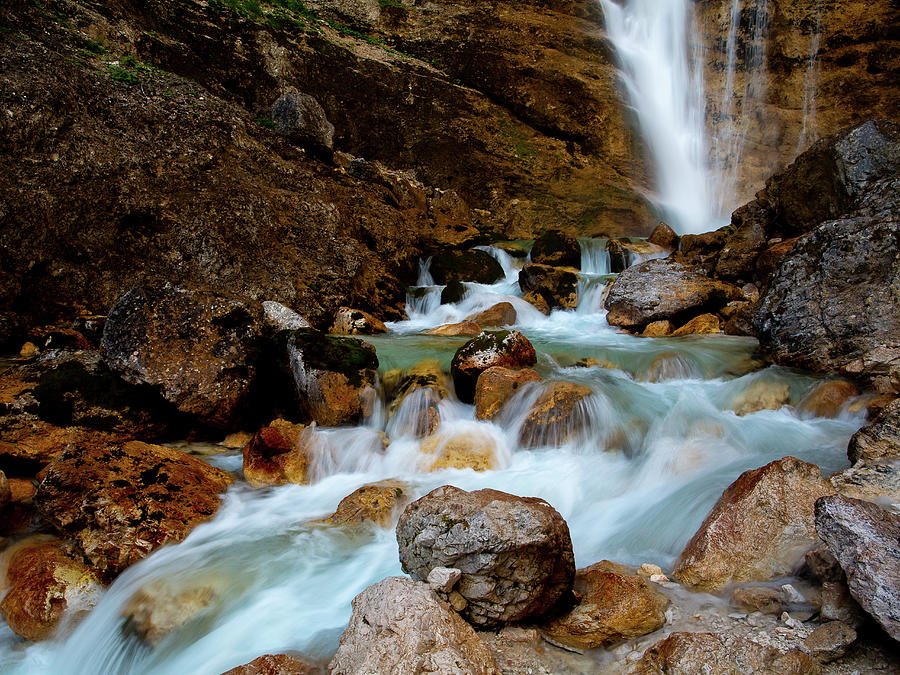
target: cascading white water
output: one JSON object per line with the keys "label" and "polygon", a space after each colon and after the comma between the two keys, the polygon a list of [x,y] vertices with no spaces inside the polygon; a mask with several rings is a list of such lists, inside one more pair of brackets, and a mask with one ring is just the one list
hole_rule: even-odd
{"label": "cascading white water", "polygon": [[620,61],[620,75],[652,158],[657,187],[656,194],[650,196],[665,219],[679,233],[698,233],[712,228],[722,216],[714,210],[708,170],[703,77],[698,41],[690,39],[696,32],[690,1],[686,0],[628,0],[623,4],[610,0],[599,0],[605,16],[607,34]]}
{"label": "cascading white water", "polygon": [[804,77],[804,95],[802,107],[802,126],[799,134],[795,154],[798,155],[809,147],[818,137],[818,131],[816,111],[816,89],[820,68],[818,56],[820,43],[822,10],[822,2],[818,0],[816,6],[816,23],[814,31],[810,36],[810,43],[807,67]]}

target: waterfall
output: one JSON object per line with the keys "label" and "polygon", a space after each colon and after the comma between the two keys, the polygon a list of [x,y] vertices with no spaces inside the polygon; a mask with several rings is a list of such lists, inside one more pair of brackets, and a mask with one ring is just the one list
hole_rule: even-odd
{"label": "waterfall", "polygon": [[798,155],[809,147],[818,137],[816,114],[816,85],[819,74],[819,64],[818,55],[820,43],[822,6],[820,0],[816,3],[816,23],[814,31],[810,34],[810,42],[809,55],[804,80],[804,95],[802,107],[802,125],[799,135],[795,154]]}
{"label": "waterfall", "polygon": [[698,232],[710,229],[719,216],[712,208],[713,203],[708,176],[705,122],[705,103],[701,57],[693,13],[688,0],[630,0],[623,6],[612,0],[599,0],[605,17],[608,36],[614,47],[620,63],[620,75],[630,104],[635,111],[654,164],[657,191],[651,198],[665,220],[681,233]]}

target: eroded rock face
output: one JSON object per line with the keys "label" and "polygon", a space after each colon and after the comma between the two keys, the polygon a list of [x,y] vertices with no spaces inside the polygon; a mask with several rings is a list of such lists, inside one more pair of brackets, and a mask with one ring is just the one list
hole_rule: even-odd
{"label": "eroded rock face", "polygon": [[900,518],[869,502],[833,495],[818,500],[815,505],[815,521],[816,529],[844,570],[851,595],[894,639],[900,641],[900,588],[896,582],[900,577],[900,551],[897,546],[900,539]]}
{"label": "eroded rock face", "polygon": [[534,348],[524,335],[518,331],[488,331],[482,333],[459,348],[455,354],[451,363],[451,372],[457,396],[461,401],[471,403],[474,397],[477,380],[481,373],[491,367],[498,366],[514,368],[529,367],[535,365],[537,358]]}
{"label": "eroded rock face", "polygon": [[220,494],[232,482],[228,474],[180,451],[166,447],[136,442],[95,447],[72,446],[49,464],[34,498],[39,514],[52,527],[73,539],[83,555],[101,574],[114,575],[165,543],[181,541],[197,524],[212,517],[219,506]]}
{"label": "eroded rock face", "polygon": [[754,470],[746,471],[727,488],[682,552],[673,574],[681,583],[698,589],[715,591],[732,582],[767,580],[792,573],[803,561],[804,553],[817,542],[813,509],[817,498],[833,493],[834,489],[816,466],[791,457],[786,457]]}
{"label": "eroded rock face", "polygon": [[272,121],[276,130],[293,142],[307,148],[316,154],[325,156],[333,149],[334,127],[328,120],[322,106],[309,94],[298,92],[291,92],[280,97],[271,107]]}
{"label": "eroded rock face", "polygon": [[225,428],[233,426],[247,407],[256,372],[255,364],[260,336],[259,307],[239,299],[203,290],[166,283],[158,286],[134,288],[124,295],[110,311],[103,331],[102,346],[105,360],[110,369],[128,382],[158,387],[162,396],[180,411],[196,417],[202,422]]}
{"label": "eroded rock face", "polygon": [[887,405],[871,424],[864,426],[853,435],[848,446],[848,456],[851,462],[855,463],[862,460],[875,460],[900,456],[900,398]]}
{"label": "eroded rock face", "polygon": [[553,382],[547,386],[529,410],[520,430],[520,441],[524,447],[551,446],[559,446],[564,444],[581,431],[589,419],[589,412],[582,402],[593,393],[591,389],[581,384],[570,382]]}
{"label": "eroded rock face", "polygon": [[489,489],[467,492],[451,486],[443,486],[407,506],[397,525],[397,535],[403,569],[416,579],[424,580],[435,566],[461,569],[463,575],[456,589],[469,602],[463,613],[469,621],[479,626],[492,626],[540,615],[549,610],[571,587],[574,574],[574,559],[567,525],[558,512],[541,499],[524,498]]}
{"label": "eroded rock face", "polygon": [[396,673],[406,675],[425,672],[443,675],[456,675],[462,672],[478,675],[498,675],[499,671],[490,652],[470,626],[432,591],[427,584],[400,577],[390,577],[367,588],[353,600],[353,611],[347,628],[341,637],[340,645],[327,670],[334,675],[362,675],[366,673]]}
{"label": "eroded rock face", "polygon": [[482,372],[477,379],[474,401],[476,408],[476,419],[489,420],[497,416],[505,403],[526,383],[541,380],[540,374],[529,368],[525,368],[518,370],[501,366],[494,366]]}
{"label": "eroded rock face", "polygon": [[531,263],[524,266],[519,274],[519,286],[525,294],[534,293],[542,297],[549,307],[567,309],[574,308],[577,304],[577,289],[578,277],[577,270],[573,268],[557,267],[541,264]]}
{"label": "eroded rock face", "polygon": [[606,561],[602,561],[575,573],[574,590],[578,603],[571,611],[543,625],[543,629],[555,640],[576,648],[590,649],[646,634],[665,625],[665,611],[670,601],[649,583],[625,567]]}
{"label": "eroded rock face", "polygon": [[303,484],[308,482],[308,471],[310,460],[308,449],[303,441],[302,435],[303,425],[294,424],[281,418],[257,431],[243,449],[243,472],[245,480],[253,487],[280,485],[290,483]]}
{"label": "eroded rock face", "polygon": [[713,280],[702,274],[691,271],[672,258],[651,260],[629,268],[619,275],[610,287],[605,304],[609,311],[607,318],[609,324],[629,329],[638,329],[652,322],[667,319],[678,320],[688,314],[695,314],[720,308],[730,301],[743,298],[740,288],[727,283]]}

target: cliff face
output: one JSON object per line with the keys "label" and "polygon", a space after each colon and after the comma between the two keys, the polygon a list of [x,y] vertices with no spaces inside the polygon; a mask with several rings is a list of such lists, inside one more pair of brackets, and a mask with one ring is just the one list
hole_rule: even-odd
{"label": "cliff face", "polygon": [[[841,128],[874,117],[900,119],[900,5],[890,0],[871,2],[836,2],[832,0],[697,0],[695,6],[704,52],[710,135],[720,140],[716,152],[721,166],[734,172],[735,188],[733,206],[751,199],[769,176],[781,169],[817,139],[833,134]],[[729,48],[732,44],[734,69],[729,77]],[[743,148],[728,139],[744,135]],[[732,19],[735,6],[738,22]]]}

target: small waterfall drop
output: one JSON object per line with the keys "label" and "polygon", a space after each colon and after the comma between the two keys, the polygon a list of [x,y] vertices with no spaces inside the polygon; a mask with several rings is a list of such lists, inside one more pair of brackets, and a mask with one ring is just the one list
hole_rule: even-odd
{"label": "small waterfall drop", "polygon": [[816,23],[814,31],[810,34],[810,46],[807,67],[804,77],[804,94],[802,108],[802,126],[798,136],[796,154],[798,155],[805,150],[818,139],[818,132],[816,114],[816,87],[819,76],[820,66],[818,55],[820,44],[822,9],[822,4],[820,0],[816,3]]}

